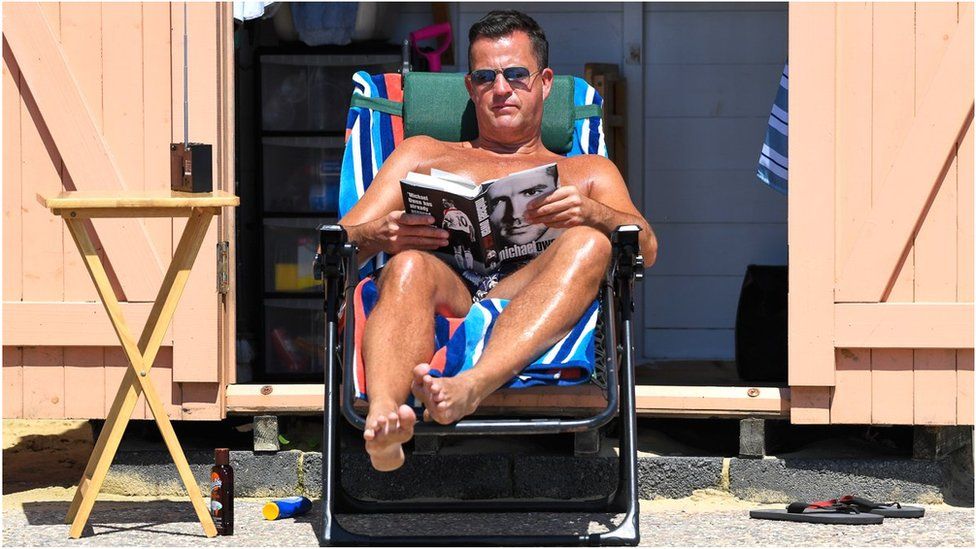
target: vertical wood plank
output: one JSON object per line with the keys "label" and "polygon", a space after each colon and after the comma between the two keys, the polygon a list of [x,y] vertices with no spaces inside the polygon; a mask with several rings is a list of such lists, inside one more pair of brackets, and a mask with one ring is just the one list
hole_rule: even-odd
{"label": "vertical wood plank", "polygon": [[21,120],[23,115],[21,111],[22,101],[20,97],[20,72],[12,53],[4,39],[2,47],[3,63],[2,69],[3,85],[3,164],[2,168],[3,180],[2,188],[3,204],[3,282],[2,297],[3,301],[20,301],[22,297],[23,257],[22,205],[21,158]]}
{"label": "vertical wood plank", "polygon": [[[217,314],[219,301],[215,286],[216,274],[215,248],[217,240],[217,228],[215,223],[211,223],[193,267],[173,322],[175,339],[173,376],[175,381],[217,382],[219,378],[219,367]],[[189,74],[190,120],[189,136],[191,141],[214,144],[218,141],[217,126],[217,80],[212,72],[218,64],[217,49],[216,3],[190,3],[188,7],[190,50]],[[182,74],[183,60],[182,41],[184,4],[175,3],[171,5],[172,23],[172,43],[173,122],[174,142],[181,142],[183,138],[183,87]],[[185,219],[174,220],[173,240],[177,243],[185,225]]]}
{"label": "vertical wood plank", "polygon": [[[914,81],[914,26],[915,6],[910,3],[891,3],[887,4],[872,4],[874,16],[873,87],[873,155],[872,181],[873,193],[877,193],[897,157],[898,150],[907,135],[913,120],[915,101],[914,86],[906,84]],[[898,275],[887,301],[894,302],[901,301],[912,302],[914,297],[914,247],[909,253]]]}
{"label": "vertical wood plank", "polygon": [[[61,159],[31,92],[23,81],[21,87],[21,200],[23,234],[39,244],[23,257],[23,299],[30,301],[63,301],[63,246],[62,221],[38,203],[36,193],[58,193],[61,189]],[[25,347],[23,351],[23,417],[28,418],[61,418],[64,412],[64,386],[63,351],[61,347]],[[60,37],[60,4],[41,4],[45,18],[55,37]]]}
{"label": "vertical wood plank", "polygon": [[181,383],[183,420],[206,420],[221,419],[220,405],[221,392],[218,383],[189,383]]}
{"label": "vertical wood plank", "polygon": [[61,347],[23,347],[23,405],[25,418],[64,418],[64,362],[63,351]]}
{"label": "vertical wood plank", "polygon": [[[837,48],[842,54],[837,56],[836,177],[836,202],[835,277],[839,276],[871,207],[871,163],[865,160],[871,157],[872,131],[871,108],[872,72],[866,69],[872,63],[872,7],[865,3],[850,3],[837,5]],[[866,424],[871,422],[871,349],[836,349],[835,386],[831,397],[830,423]]]}
{"label": "vertical wood plank", "polygon": [[957,368],[956,372],[957,378],[956,389],[957,387],[956,400],[956,425],[974,425],[974,395],[973,391],[974,383],[974,353],[972,349],[961,349],[957,351]]}
{"label": "vertical wood plank", "polygon": [[[937,184],[938,190],[915,239],[915,258],[914,297],[917,302],[954,302],[956,298],[956,217],[957,163],[953,158],[948,170]],[[919,349],[914,352],[914,424],[952,425],[956,418],[956,352],[951,349]],[[915,38],[915,108],[919,107],[924,99],[949,43],[957,28],[955,3],[925,3],[916,5]],[[919,184],[930,185],[934,182],[926,181]]]}
{"label": "vertical wood plank", "polygon": [[873,350],[872,355],[872,423],[884,424],[912,425],[914,416],[913,371],[912,349],[888,349],[886,350]]}
{"label": "vertical wood plank", "polygon": [[[102,3],[63,3],[61,10],[61,41],[64,54],[73,76],[79,87],[93,121],[100,132],[103,128],[102,116]],[[66,224],[62,224],[64,275],[65,301],[98,301],[97,292],[88,274],[80,255],[74,245]],[[64,189],[73,190],[78,188],[69,171],[63,170]]]}
{"label": "vertical wood plank", "polygon": [[22,366],[23,348],[15,346],[3,346],[2,351],[3,362],[2,366],[3,384],[3,418],[16,419],[23,418],[23,370]]}
{"label": "vertical wood plank", "polygon": [[[789,310],[789,385],[794,386],[834,386],[833,309],[835,208],[834,203],[835,135],[835,7],[830,4],[794,4],[789,7],[789,57],[791,65],[790,94],[791,131],[789,153],[792,174],[788,208],[790,221],[788,231],[790,275]],[[825,410],[819,417],[830,414]]]}
{"label": "vertical wood plank", "polygon": [[[43,117],[26,82],[22,82],[21,91],[21,178],[22,182],[21,197],[23,235],[29,235],[31,242],[38,243],[23,258],[23,300],[28,301],[61,301],[63,297],[63,247],[62,220],[43,207],[35,198],[38,193],[57,194],[62,188],[60,175],[61,159],[57,149],[43,122]],[[59,27],[56,17],[58,5],[43,4],[48,23],[55,32]],[[53,8],[55,19],[50,17]]]}
{"label": "vertical wood plank", "polygon": [[[125,355],[121,346],[104,347],[105,379],[105,409],[110,410],[115,397],[129,367],[129,362]],[[139,398],[135,405],[132,415],[132,419],[145,419],[147,412],[145,402],[145,396],[140,394]]]}
{"label": "vertical wood plank", "polygon": [[[103,100],[105,105],[111,105],[103,113],[103,134],[107,148],[112,152],[120,176],[128,189],[143,189],[144,171],[143,114],[143,63],[142,4],[127,3],[104,3],[102,9]],[[152,238],[147,220],[100,219],[92,221],[100,234],[117,233],[141,224],[147,227],[147,237]],[[147,301],[155,298],[156,288],[152,288],[143,293],[134,287],[133,282],[124,278],[118,282],[125,291],[125,298],[132,301]],[[117,265],[138,261],[136,257],[116,254],[109,258],[115,272],[123,271]],[[166,264],[166,255],[157,248],[160,262]],[[135,332],[142,327],[133,327]]]}
{"label": "vertical wood plank", "polygon": [[[170,185],[169,147],[172,130],[170,59],[170,7],[165,3],[143,3],[142,8],[143,49],[142,56],[143,77],[144,145],[144,189],[168,189]],[[168,264],[173,252],[173,222],[171,218],[145,219],[148,232],[164,262]]]}
{"label": "vertical wood plank", "polygon": [[[908,132],[913,118],[915,101],[914,86],[906,84],[914,81],[914,5],[907,3],[873,4],[872,103],[872,200],[897,157],[898,149]],[[911,351],[884,349],[872,350],[872,419],[873,423],[912,424],[913,412],[913,355]],[[914,247],[898,274],[888,302],[912,302],[914,298]]]}
{"label": "vertical wood plank", "polygon": [[[236,193],[235,183],[235,89],[234,66],[234,25],[232,5],[224,3],[218,5],[219,24],[221,31],[219,54],[222,69],[219,92],[220,106],[220,115],[219,131],[221,147],[218,157],[221,166],[219,182],[221,189]],[[228,293],[223,297],[222,306],[218,311],[219,341],[221,368],[220,379],[223,387],[236,382],[236,284],[231,284]],[[216,219],[220,240],[228,241],[228,259],[230,280],[236,280],[236,230],[234,210],[230,208],[224,208],[222,212]],[[226,417],[226,398],[221,398],[221,415]]]}
{"label": "vertical wood plank", "polygon": [[832,387],[790,386],[790,421],[794,424],[825,424],[830,423],[830,402]]}
{"label": "vertical wood plank", "polygon": [[[957,163],[957,302],[972,302],[974,298],[973,284],[974,270],[974,213],[973,209],[974,197],[974,181],[973,158],[974,154],[973,123],[971,119],[958,148]],[[972,349],[961,349],[957,351],[956,378],[956,424],[961,425],[974,425],[974,354]],[[958,20],[960,25],[974,25],[972,3],[959,3]],[[967,69],[971,80],[973,69],[970,65]]]}
{"label": "vertical wood plank", "polygon": [[837,357],[836,384],[832,389],[830,404],[830,424],[871,424],[872,398],[871,349],[854,349],[841,348],[836,350]]}
{"label": "vertical wood plank", "polygon": [[[160,399],[170,419],[182,419],[181,402],[181,396],[178,391],[174,389],[174,384],[172,378],[172,347],[161,347],[150,371],[150,377]],[[147,411],[151,412],[147,406]]]}
{"label": "vertical wood plank", "polygon": [[103,347],[64,347],[65,411],[65,417],[83,419],[105,417],[105,377]]}
{"label": "vertical wood plank", "polygon": [[957,157],[958,166],[957,189],[957,265],[957,290],[956,301],[961,302],[972,302],[974,298],[974,178],[973,159],[974,153],[973,122],[971,119],[959,146]]}

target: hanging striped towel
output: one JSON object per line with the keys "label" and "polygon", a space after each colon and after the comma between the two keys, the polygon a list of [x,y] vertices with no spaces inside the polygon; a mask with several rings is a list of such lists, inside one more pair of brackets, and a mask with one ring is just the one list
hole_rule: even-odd
{"label": "hanging striped towel", "polygon": [[772,107],[757,170],[758,178],[774,189],[784,194],[788,192],[788,63],[784,68],[774,103]]}
{"label": "hanging striped towel", "polygon": [[[444,317],[436,313],[434,320],[434,344],[435,352],[430,361],[433,377],[450,377],[474,368],[481,355],[498,317],[507,305],[509,300],[499,299],[489,299],[473,304],[465,318]],[[544,385],[564,386],[581,384],[589,381],[594,373],[595,356],[594,335],[599,311],[598,302],[593,302],[571,331],[509,381],[504,387],[520,388]],[[365,367],[362,355],[362,343],[367,319],[379,298],[376,285],[371,277],[361,280],[354,293],[356,315],[355,319],[353,380],[357,397],[366,401],[367,393]],[[412,397],[406,403],[415,407]]]}

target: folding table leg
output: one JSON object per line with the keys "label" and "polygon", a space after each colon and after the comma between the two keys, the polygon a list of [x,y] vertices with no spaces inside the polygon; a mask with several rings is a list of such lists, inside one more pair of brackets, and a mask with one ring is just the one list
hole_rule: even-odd
{"label": "folding table leg", "polygon": [[121,313],[121,309],[94,246],[79,221],[64,218],[93,280],[130,364],[101,434],[87,466],[65,520],[73,524],[68,535],[78,539],[88,518],[140,393],[144,394],[183,482],[206,535],[210,537],[216,536],[216,529],[164,408],[148,376],[165,333],[168,328],[211,219],[216,209],[194,209],[162,283],[151,313],[137,345],[134,341]]}

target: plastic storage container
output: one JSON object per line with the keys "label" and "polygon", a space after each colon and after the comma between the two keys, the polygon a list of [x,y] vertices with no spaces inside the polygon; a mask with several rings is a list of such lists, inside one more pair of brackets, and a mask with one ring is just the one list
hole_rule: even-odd
{"label": "plastic storage container", "polygon": [[324,319],[321,299],[266,299],[264,304],[265,312],[265,365],[267,374],[280,373],[295,375],[318,373],[323,372],[324,354]]}
{"label": "plastic storage container", "polygon": [[270,212],[324,214],[335,216],[338,210],[339,182],[344,143],[341,137],[264,137],[262,141],[263,200],[265,213]]}
{"label": "plastic storage container", "polygon": [[318,233],[316,229],[321,223],[334,222],[335,218],[324,217],[313,219],[284,219],[268,218],[264,220],[265,292],[322,292],[321,281],[315,281],[313,274],[313,262],[317,247]]}
{"label": "plastic storage container", "polygon": [[270,54],[260,56],[262,120],[262,131],[314,131],[344,133],[350,98],[353,88],[352,77],[355,72],[364,70],[370,73],[395,72],[400,66],[400,55],[303,55]]}

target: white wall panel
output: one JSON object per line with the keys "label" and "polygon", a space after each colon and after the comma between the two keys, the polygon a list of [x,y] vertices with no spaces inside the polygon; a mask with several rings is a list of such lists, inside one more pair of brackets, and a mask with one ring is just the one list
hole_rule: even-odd
{"label": "white wall panel", "polygon": [[668,276],[657,275],[644,277],[643,290],[645,294],[644,309],[645,328],[678,328],[682,329],[697,328],[733,328],[742,278],[738,276]]}
{"label": "white wall panel", "polygon": [[643,288],[645,333],[640,351],[643,360],[693,359],[734,359],[734,321],[743,274],[748,264],[787,264],[787,198],[765,186],[757,178],[755,172],[771,106],[787,54],[787,4],[778,3],[650,3],[644,5],[644,211],[657,234],[660,246],[657,263],[647,274]]}
{"label": "white wall panel", "polygon": [[642,343],[643,355],[642,359],[646,361],[663,360],[732,360],[734,353],[734,332],[730,329],[646,329]]}
{"label": "white wall panel", "polygon": [[[775,4],[770,4],[770,11],[744,11],[650,12],[645,14],[645,24],[647,43],[645,50],[645,64],[670,63],[774,64],[785,62],[787,53],[787,24],[788,12],[784,9],[777,9]],[[730,6],[726,10],[735,9]]]}
{"label": "white wall panel", "polygon": [[655,190],[646,201],[644,214],[652,224],[676,222],[683,223],[783,223],[787,214],[787,197],[758,182],[755,169],[740,170],[647,170],[644,183]]}

